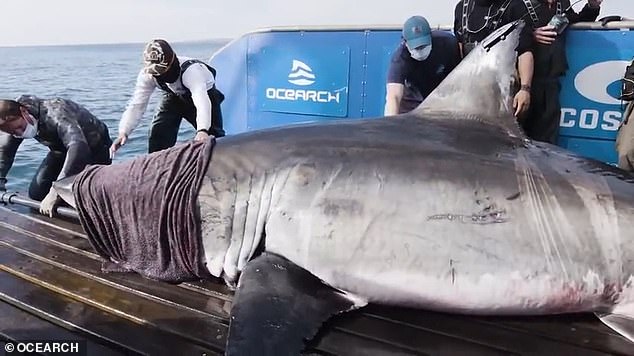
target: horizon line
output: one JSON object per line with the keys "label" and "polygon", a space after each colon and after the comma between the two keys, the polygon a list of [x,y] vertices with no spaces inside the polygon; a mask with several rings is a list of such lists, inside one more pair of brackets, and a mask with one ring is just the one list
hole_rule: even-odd
{"label": "horizon line", "polygon": [[[128,45],[135,44],[144,44],[148,42],[138,41],[133,41],[125,42],[96,42],[74,43],[64,43],[42,44],[22,44],[6,45],[0,44],[0,48],[16,48],[39,47],[53,47],[76,46],[84,46],[115,45],[119,45],[124,44]],[[228,42],[234,39],[227,36],[227,38],[214,38],[198,39],[178,40],[168,41],[171,43],[182,43],[205,42],[209,41]]]}

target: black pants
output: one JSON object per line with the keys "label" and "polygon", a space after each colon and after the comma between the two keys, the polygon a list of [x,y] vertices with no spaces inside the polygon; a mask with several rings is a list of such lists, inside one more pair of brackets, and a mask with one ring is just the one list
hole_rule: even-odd
{"label": "black pants", "polygon": [[559,78],[540,79],[536,78],[533,83],[531,91],[531,102],[528,112],[523,117],[521,121],[522,126],[528,136],[534,140],[553,144],[557,144],[559,130],[561,111],[561,107],[559,98],[561,87],[559,82]]}
{"label": "black pants", "polygon": [[[196,108],[191,97],[178,96],[171,93],[166,92],[159,106],[159,108],[151,124],[148,148],[149,153],[159,151],[174,146],[177,140],[178,132],[183,117],[196,129]],[[209,132],[216,137],[223,137],[225,134],[223,127],[220,103],[224,98],[220,92],[214,89],[209,89],[208,94],[211,102],[212,112],[212,124]]]}
{"label": "black pants", "polygon": [[[63,167],[66,157],[66,152],[56,151],[50,151],[48,153],[40,165],[30,184],[28,194],[31,199],[41,201],[48,193],[54,181],[56,181]],[[111,164],[109,149],[112,142],[108,140],[98,152],[93,152],[93,156],[91,162],[88,164],[103,164],[107,165]]]}

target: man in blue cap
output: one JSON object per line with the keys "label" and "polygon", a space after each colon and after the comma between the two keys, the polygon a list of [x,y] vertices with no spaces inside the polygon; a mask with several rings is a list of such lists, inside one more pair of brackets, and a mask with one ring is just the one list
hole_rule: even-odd
{"label": "man in blue cap", "polygon": [[402,40],[392,57],[387,77],[386,100],[384,114],[388,116],[409,112],[419,105],[456,66],[460,60],[460,54],[457,41],[453,35],[444,31],[432,31],[427,20],[421,16],[412,16],[404,23],[402,33]]}

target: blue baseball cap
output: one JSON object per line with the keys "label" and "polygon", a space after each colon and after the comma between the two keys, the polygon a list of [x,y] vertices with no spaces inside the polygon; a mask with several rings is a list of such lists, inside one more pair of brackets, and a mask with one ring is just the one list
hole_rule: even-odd
{"label": "blue baseball cap", "polygon": [[408,48],[413,49],[418,47],[430,45],[432,41],[431,36],[431,30],[430,26],[428,22],[424,17],[420,16],[413,16],[406,20],[403,26],[402,34],[407,44]]}

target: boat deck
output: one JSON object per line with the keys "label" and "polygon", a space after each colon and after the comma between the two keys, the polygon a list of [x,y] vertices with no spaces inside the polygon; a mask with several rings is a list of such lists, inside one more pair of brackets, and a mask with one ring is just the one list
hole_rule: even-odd
{"label": "boat deck", "polygon": [[[93,251],[80,226],[71,220],[52,219],[30,212],[29,208],[0,205],[0,346],[5,341],[34,340],[86,340],[89,355],[205,355],[222,354],[227,333],[232,294],[222,283],[206,282],[172,285],[146,279],[134,273],[102,273],[100,259]],[[634,346],[590,315],[518,318],[491,318],[460,316],[409,309],[369,306],[361,310],[334,318],[310,344],[308,353],[322,355],[511,355],[516,354],[571,355],[634,355]]]}

